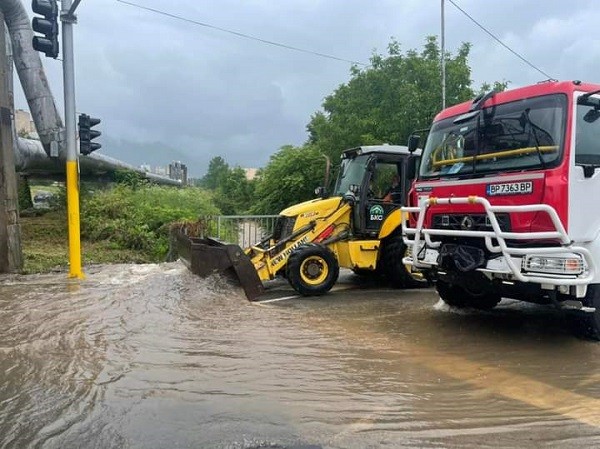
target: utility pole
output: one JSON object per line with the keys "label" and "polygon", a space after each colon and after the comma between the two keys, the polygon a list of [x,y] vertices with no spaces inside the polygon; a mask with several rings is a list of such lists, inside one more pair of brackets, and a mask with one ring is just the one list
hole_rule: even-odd
{"label": "utility pole", "polygon": [[445,0],[441,0],[441,55],[440,59],[441,65],[441,73],[442,95],[442,109],[445,109],[446,105],[446,81],[445,58],[445,16],[444,12]]}
{"label": "utility pole", "polygon": [[70,269],[69,277],[76,278],[83,278],[81,258],[79,192],[79,170],[78,153],[76,145],[76,119],[75,96],[74,67],[73,28],[76,18],[73,12],[81,0],[77,0],[73,5],[72,0],[62,0],[62,6],[60,18],[62,23],[63,73],[65,112],[65,138],[67,154],[66,169],[69,248]]}
{"label": "utility pole", "polygon": [[[78,152],[76,147],[75,94],[74,69],[73,26],[76,22],[76,17],[74,13],[81,0],[61,0],[60,21],[62,22],[63,76],[65,111],[65,133],[62,142],[66,155],[67,210],[68,216],[69,258],[69,278],[83,278],[81,259],[79,195],[79,169]],[[32,11],[42,16],[32,18],[32,29],[42,35],[33,36],[32,45],[35,50],[42,52],[48,57],[56,59],[59,53],[58,30],[58,23],[59,13],[57,0],[32,0]]]}
{"label": "utility pole", "polygon": [[15,170],[14,149],[11,103],[9,92],[12,72],[9,66],[12,62],[8,60],[7,53],[6,28],[3,14],[0,13],[0,273],[21,271],[23,264],[18,207],[17,178]]}

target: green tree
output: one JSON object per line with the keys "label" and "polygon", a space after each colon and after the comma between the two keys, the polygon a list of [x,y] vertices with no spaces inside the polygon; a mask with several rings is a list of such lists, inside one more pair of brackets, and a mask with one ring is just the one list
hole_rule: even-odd
{"label": "green tree", "polygon": [[[338,159],[341,151],[354,146],[383,143],[404,144],[411,132],[417,129],[429,127],[434,116],[441,108],[440,50],[436,38],[431,36],[426,39],[423,51],[409,50],[403,54],[399,43],[393,39],[388,48],[388,55],[372,54],[370,67],[362,69],[352,67],[350,82],[341,85],[323,101],[323,111],[315,112],[307,126],[309,133],[309,142],[316,145],[334,160]],[[465,101],[474,96],[468,59],[471,44],[463,43],[455,55],[446,53],[446,103],[450,105]]]}
{"label": "green tree", "polygon": [[498,92],[506,90],[510,82],[505,80],[501,82],[497,81],[496,81],[491,85],[488,83],[483,83],[480,88],[479,93],[480,94],[484,94],[492,90],[498,91]]}
{"label": "green tree", "polygon": [[[271,158],[267,166],[260,170],[256,182],[248,182],[242,175],[243,170],[231,169],[222,157],[213,158],[200,185],[213,191],[215,204],[226,214],[248,212],[270,214],[277,213],[285,207],[313,198],[315,187],[323,184],[326,156],[335,163],[343,150],[361,145],[388,143],[403,144],[414,130],[430,127],[433,117],[440,111],[442,102],[441,91],[440,48],[435,37],[429,36],[420,52],[414,49],[403,52],[399,43],[393,39],[389,44],[386,55],[372,54],[370,67],[364,68],[352,67],[349,82],[339,86],[333,93],[325,98],[321,111],[314,113],[307,126],[310,138],[302,147],[284,146]],[[475,96],[468,59],[471,46],[464,42],[454,55],[446,52],[446,104],[451,105],[471,99]],[[503,90],[508,82],[496,82],[492,85],[484,84],[478,91],[492,87]]]}
{"label": "green tree", "polygon": [[246,213],[251,205],[254,198],[254,183],[247,179],[245,170],[239,166],[231,168],[222,156],[217,156],[210,161],[206,175],[194,185],[210,190],[214,205],[219,209],[222,214],[229,215]]}
{"label": "green tree", "polygon": [[277,214],[283,209],[294,204],[314,198],[314,189],[323,183],[326,161],[319,149],[313,145],[306,145],[300,148],[288,145],[281,148],[276,154],[272,155],[268,164],[265,168],[259,171],[255,187],[255,203],[251,209],[251,213],[264,214]]}
{"label": "green tree", "polygon": [[221,210],[223,214],[241,214],[247,212],[253,200],[254,192],[254,184],[246,178],[246,172],[239,166],[229,170],[221,177],[221,181],[215,192],[215,202],[217,207]]}
{"label": "green tree", "polygon": [[149,185],[149,181],[145,177],[143,174],[129,170],[117,170],[112,173],[112,179],[116,184],[126,185],[134,189],[142,187]]}
{"label": "green tree", "polygon": [[223,179],[228,175],[229,170],[229,166],[226,162],[221,156],[217,156],[210,160],[208,169],[206,175],[202,178],[201,183],[201,187],[208,189],[214,190],[218,188]]}

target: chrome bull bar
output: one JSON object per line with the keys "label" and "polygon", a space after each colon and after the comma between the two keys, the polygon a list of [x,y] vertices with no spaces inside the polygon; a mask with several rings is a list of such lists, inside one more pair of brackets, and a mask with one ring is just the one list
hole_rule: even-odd
{"label": "chrome bull bar", "polygon": [[[422,201],[418,207],[402,207],[403,213],[418,214],[416,227],[411,228],[407,222],[403,228],[404,240],[410,251],[402,262],[420,268],[430,268],[436,264],[430,256],[428,261],[419,260],[420,254],[429,251],[435,255],[442,242],[432,240],[432,236],[476,237],[484,239],[486,247],[491,253],[501,254],[509,271],[504,271],[489,260],[487,268],[478,268],[477,271],[512,275],[517,281],[556,285],[586,285],[592,282],[595,271],[595,266],[591,253],[587,248],[573,245],[555,209],[545,204],[505,206],[493,206],[486,198],[475,196],[463,197],[440,198],[432,197]],[[493,231],[431,229],[423,227],[428,208],[438,205],[449,205],[452,204],[477,204],[482,205]],[[584,263],[582,274],[568,274],[534,273],[523,271],[522,266],[527,256],[541,256],[560,257],[570,255],[580,256]],[[527,212],[546,212],[554,225],[554,231],[534,232],[509,232],[501,230],[496,213],[524,213]],[[509,246],[507,240],[544,240],[552,239],[561,241],[561,247],[518,248]]]}

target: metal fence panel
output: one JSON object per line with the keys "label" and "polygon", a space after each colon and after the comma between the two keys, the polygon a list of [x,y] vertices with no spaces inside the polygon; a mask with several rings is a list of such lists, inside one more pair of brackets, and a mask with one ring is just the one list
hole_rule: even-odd
{"label": "metal fence panel", "polygon": [[241,248],[246,248],[257,244],[272,233],[277,215],[227,215],[223,216],[213,216],[204,218],[208,223],[207,229],[208,237],[213,237],[226,242],[238,244]]}

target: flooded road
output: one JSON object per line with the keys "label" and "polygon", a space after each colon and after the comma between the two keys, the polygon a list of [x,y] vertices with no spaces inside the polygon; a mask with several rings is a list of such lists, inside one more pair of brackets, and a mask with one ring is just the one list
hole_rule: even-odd
{"label": "flooded road", "polygon": [[297,298],[285,283],[274,283],[260,305],[247,302],[242,291],[217,278],[205,280],[193,276],[179,263],[155,265],[114,265],[87,269],[87,280],[70,284],[63,274],[0,277],[0,448],[9,448],[353,448],[585,448],[600,447],[600,344],[573,338],[562,314],[548,308],[505,301],[493,312],[455,311],[440,304],[433,290],[400,291],[362,286],[350,275],[329,294],[317,299]]}

